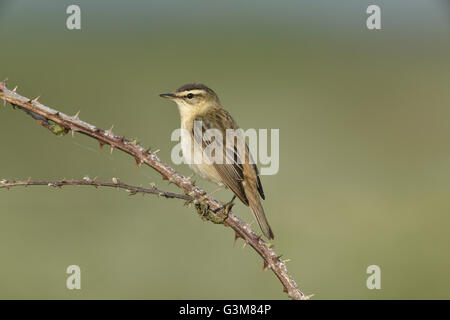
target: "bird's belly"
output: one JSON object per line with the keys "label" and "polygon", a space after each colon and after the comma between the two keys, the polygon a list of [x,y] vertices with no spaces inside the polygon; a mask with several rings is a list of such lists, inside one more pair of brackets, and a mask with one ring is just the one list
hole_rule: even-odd
{"label": "bird's belly", "polygon": [[203,164],[190,164],[188,165],[192,168],[194,172],[203,178],[219,185],[223,184],[221,179],[213,165]]}
{"label": "bird's belly", "polygon": [[194,172],[201,177],[217,184],[222,185],[221,178],[212,164],[207,164],[203,158],[204,157],[203,152],[200,145],[194,142],[189,132],[185,130],[182,130],[181,139],[181,147],[183,155],[185,161]]}

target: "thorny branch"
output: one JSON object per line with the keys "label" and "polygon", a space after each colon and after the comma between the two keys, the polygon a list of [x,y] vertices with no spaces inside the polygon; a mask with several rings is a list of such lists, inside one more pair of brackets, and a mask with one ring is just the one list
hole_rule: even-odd
{"label": "thorny branch", "polygon": [[24,187],[31,186],[46,186],[53,187],[74,186],[92,186],[96,188],[101,187],[108,187],[126,190],[130,195],[143,194],[151,194],[167,198],[173,198],[191,201],[194,199],[187,195],[174,193],[163,191],[153,186],[150,188],[145,188],[141,186],[133,186],[122,182],[117,178],[112,178],[112,182],[99,181],[85,177],[81,180],[68,180],[64,179],[55,181],[41,180],[33,180],[29,179],[25,181],[18,181],[12,180],[12,181],[4,179],[0,180],[0,189],[4,188],[9,189],[13,187],[24,186]]}
{"label": "thorny branch", "polygon": [[111,152],[115,149],[119,149],[135,158],[137,165],[146,164],[158,172],[162,177],[185,191],[187,195],[195,199],[194,202],[203,204],[209,210],[219,210],[215,215],[222,220],[224,225],[232,228],[235,233],[235,242],[239,237],[245,241],[244,245],[249,245],[264,259],[263,269],[271,269],[283,285],[283,289],[291,299],[302,300],[309,298],[299,288],[295,281],[288,272],[286,265],[287,260],[282,260],[280,255],[275,253],[271,245],[267,243],[244,222],[230,211],[220,210],[221,204],[193,183],[191,179],[178,173],[172,168],[162,162],[156,154],[158,152],[146,149],[135,141],[131,141],[116,135],[112,132],[112,128],[108,130],[104,130],[79,119],[79,113],[73,116],[69,116],[63,113],[48,107],[39,102],[37,98],[32,100],[16,93],[17,87],[12,90],[8,90],[4,80],[0,85],[0,97],[3,101],[5,106],[8,101],[13,107],[23,110],[56,135],[63,135],[69,132],[76,133],[81,133],[97,140],[102,148],[104,144],[110,144]]}

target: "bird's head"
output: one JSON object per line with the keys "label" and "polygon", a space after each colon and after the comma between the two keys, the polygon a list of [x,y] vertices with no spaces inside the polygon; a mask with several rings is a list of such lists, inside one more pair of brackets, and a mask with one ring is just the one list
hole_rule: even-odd
{"label": "bird's head", "polygon": [[219,101],[218,97],[214,91],[206,86],[202,84],[196,83],[190,83],[192,84],[187,84],[179,88],[172,93],[159,94],[161,97],[169,99],[174,101],[177,105],[180,111],[180,116],[194,116],[202,114],[206,112],[211,108],[215,106],[219,105]]}

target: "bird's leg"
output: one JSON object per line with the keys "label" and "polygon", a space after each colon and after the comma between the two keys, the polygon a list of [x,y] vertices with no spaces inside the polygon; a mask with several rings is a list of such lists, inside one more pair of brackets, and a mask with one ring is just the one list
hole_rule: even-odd
{"label": "bird's leg", "polygon": [[[188,205],[194,202],[202,202],[207,198],[213,194],[219,191],[224,188],[224,185],[220,185],[219,187],[214,190],[210,192],[205,194],[198,199],[194,199],[194,198],[190,200],[185,201],[185,205]],[[190,195],[191,197],[191,194],[187,194]]]}
{"label": "bird's leg", "polygon": [[220,207],[212,211],[215,213],[216,213],[222,210],[222,212],[226,215],[228,215],[228,213],[232,208],[234,205],[234,201],[236,197],[234,194],[231,200]]}
{"label": "bird's leg", "polygon": [[212,191],[208,193],[207,192],[204,196],[203,195],[201,199],[198,199],[201,201],[217,192],[223,189],[224,187],[224,185],[220,185],[219,187]]}

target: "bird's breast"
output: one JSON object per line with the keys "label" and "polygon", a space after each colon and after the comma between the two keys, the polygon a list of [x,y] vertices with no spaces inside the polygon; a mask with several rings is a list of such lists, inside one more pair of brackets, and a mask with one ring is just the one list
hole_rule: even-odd
{"label": "bird's breast", "polygon": [[203,178],[218,184],[222,184],[222,181],[214,166],[214,165],[206,163],[204,159],[204,155],[202,146],[194,140],[192,132],[193,124],[193,119],[191,123],[181,120],[181,146],[183,157],[185,161],[196,174]]}

